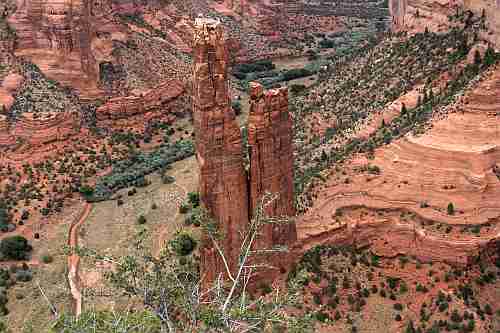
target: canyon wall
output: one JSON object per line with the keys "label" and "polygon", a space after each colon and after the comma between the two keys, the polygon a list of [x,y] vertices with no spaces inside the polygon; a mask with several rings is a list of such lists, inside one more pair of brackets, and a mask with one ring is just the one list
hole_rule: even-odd
{"label": "canyon wall", "polygon": [[8,18],[9,24],[17,31],[16,55],[25,57],[40,67],[47,76],[64,84],[75,87],[83,93],[98,94],[96,84],[98,77],[98,67],[91,50],[91,42],[95,35],[91,20],[92,2],[88,0],[18,0],[16,13]]}
{"label": "canyon wall", "polygon": [[426,28],[432,31],[437,31],[446,30],[450,23],[447,17],[456,13],[456,8],[461,7],[466,10],[470,10],[479,16],[483,14],[486,16],[488,31],[482,32],[480,37],[494,44],[497,48],[500,47],[500,2],[493,0],[389,0],[389,9],[392,19],[392,29],[396,31],[401,30],[406,30],[414,32],[421,32]]}
{"label": "canyon wall", "polygon": [[[243,161],[242,138],[235,114],[231,107],[228,89],[226,42],[221,24],[216,20],[200,18],[196,20],[193,48],[194,57],[193,72],[193,113],[198,161],[200,169],[200,200],[211,216],[216,221],[223,236],[220,241],[228,262],[229,269],[234,272],[237,266],[244,233],[247,229],[253,212],[262,196],[267,192],[279,194],[279,198],[266,208],[266,213],[270,216],[294,215],[292,121],[288,112],[288,97],[286,89],[271,90],[264,93],[262,86],[252,83],[251,99],[251,108],[248,126],[248,138],[250,158],[250,167],[249,176],[245,171]],[[286,245],[291,248],[297,238],[294,224],[266,224],[260,232],[259,239],[255,246],[259,249],[271,249],[279,245]],[[201,253],[201,269],[205,283],[213,282],[219,274],[225,272],[225,267],[213,243],[204,235],[204,243]],[[274,269],[259,273],[261,278],[272,277],[276,272],[277,267],[280,271],[286,268],[290,256],[282,253],[274,253],[252,260],[261,260]]]}
{"label": "canyon wall", "polygon": [[[240,130],[230,103],[228,80],[228,66],[223,29],[219,22],[211,19],[196,19],[193,49],[193,117],[196,136],[196,149],[200,172],[200,196],[202,203],[209,213],[218,223],[219,229],[223,234],[220,242],[228,260],[229,268],[234,271],[237,264],[241,242],[241,235],[245,230],[248,220],[248,187],[243,163],[242,144]],[[208,245],[203,248],[201,253],[202,269],[205,281],[214,281],[218,273],[225,271],[219,256],[211,243],[207,240]]]}
{"label": "canyon wall", "polygon": [[484,10],[484,14],[486,15],[488,27],[490,31],[482,33],[481,37],[491,42],[498,48],[500,48],[500,2],[496,0],[464,0],[464,7],[473,11],[478,15],[482,15]]}

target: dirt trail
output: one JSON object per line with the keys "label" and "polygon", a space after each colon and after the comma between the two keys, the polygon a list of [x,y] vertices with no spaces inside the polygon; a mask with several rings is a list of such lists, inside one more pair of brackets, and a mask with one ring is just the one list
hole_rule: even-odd
{"label": "dirt trail", "polygon": [[[68,256],[68,280],[70,285],[70,289],[74,304],[74,313],[76,317],[79,317],[82,311],[82,296],[80,283],[80,279],[78,274],[80,259],[79,254],[73,253]],[[78,218],[72,224],[69,229],[68,244],[71,249],[75,249],[78,245],[78,232],[79,228],[85,221],[89,215],[92,209],[92,204],[86,203],[84,208]]]}

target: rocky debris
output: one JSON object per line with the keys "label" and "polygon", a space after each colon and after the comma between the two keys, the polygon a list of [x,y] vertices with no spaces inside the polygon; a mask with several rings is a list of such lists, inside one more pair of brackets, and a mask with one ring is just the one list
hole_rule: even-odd
{"label": "rocky debris", "polygon": [[[228,90],[227,57],[223,28],[219,21],[207,18],[198,18],[196,22],[196,28],[194,40],[193,111],[198,159],[200,168],[200,198],[207,211],[217,222],[224,236],[222,241],[223,249],[228,261],[229,269],[234,272],[240,253],[242,236],[247,227],[253,210],[266,191],[281,195],[273,206],[267,207],[267,213],[272,216],[294,215],[293,184],[292,124],[288,111],[288,101],[286,89],[272,90],[264,93],[262,86],[255,84],[252,89],[251,115],[249,121],[250,171],[248,180],[243,165],[242,137],[231,104]],[[255,245],[263,249],[271,249],[278,245],[292,245],[296,239],[295,224],[280,226],[269,225],[263,232],[262,243]],[[218,274],[225,271],[219,255],[211,242],[206,240],[201,256],[201,265],[204,278],[207,283],[214,281]],[[288,264],[283,255],[270,255],[267,261],[282,269]]]}
{"label": "rocky debris", "polygon": [[[268,216],[295,216],[293,178],[293,142],[292,138],[293,128],[292,120],[288,111],[288,93],[287,88],[274,89],[264,92],[261,84],[251,82],[250,89],[250,111],[248,125],[248,139],[250,162],[250,212],[255,211],[262,196],[267,192],[280,194],[279,198],[266,208]],[[285,245],[293,244],[296,239],[295,226],[290,224],[281,226],[266,225],[261,239],[263,248],[269,248],[276,244]]]}

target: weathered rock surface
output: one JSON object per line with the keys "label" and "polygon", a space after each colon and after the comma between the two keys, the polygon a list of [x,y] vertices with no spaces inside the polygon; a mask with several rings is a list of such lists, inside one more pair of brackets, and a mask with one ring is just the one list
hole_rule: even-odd
{"label": "weathered rock surface", "polygon": [[6,146],[11,145],[15,143],[15,139],[13,135],[11,135],[10,130],[10,125],[5,115],[0,115],[0,146]]}
{"label": "weathered rock surface", "polygon": [[[223,29],[219,22],[211,19],[197,19],[193,47],[193,115],[196,138],[197,157],[200,169],[200,198],[208,213],[218,222],[219,228],[223,233],[223,237],[220,242],[229,262],[229,266],[231,270],[235,269],[242,239],[241,234],[245,229],[248,222],[248,187],[243,164],[242,145],[240,130],[230,103],[227,72],[228,68]],[[207,246],[201,251],[202,268],[206,281],[214,281],[218,273],[225,271],[223,264],[209,241]]]}
{"label": "weathered rock surface", "polygon": [[[497,199],[500,194],[500,185],[497,166],[500,162],[500,141],[498,113],[500,90],[500,67],[489,71],[481,82],[447,110],[436,115],[429,130],[421,136],[408,135],[375,151],[374,159],[370,160],[360,156],[351,160],[345,168],[349,181],[336,177],[331,177],[324,188],[317,192],[317,198],[313,207],[298,225],[299,240],[306,248],[315,242],[321,243],[341,241],[350,242],[370,242],[376,244],[377,252],[388,254],[405,253],[429,259],[463,263],[489,242],[500,238],[500,205]],[[458,228],[482,225],[488,228],[476,235],[464,234],[454,235],[430,233],[421,223],[407,223],[399,216],[390,220],[378,218],[376,213],[372,218],[364,217],[354,224],[350,218],[342,219],[339,212],[345,209],[364,209],[382,211],[408,212],[422,220]],[[378,166],[381,174],[372,174],[360,171],[367,164]],[[451,202],[455,212],[450,214],[447,208]]]}
{"label": "weathered rock surface", "polygon": [[[264,93],[262,86],[253,83],[251,94],[251,108],[248,129],[248,140],[250,152],[250,171],[248,180],[243,164],[242,138],[229,98],[227,75],[227,54],[222,26],[217,21],[209,19],[197,19],[194,44],[193,111],[198,159],[200,168],[200,197],[203,204],[210,214],[218,223],[220,230],[224,235],[221,241],[228,263],[229,269],[234,272],[240,252],[243,232],[247,229],[253,210],[266,192],[279,193],[279,198],[266,208],[269,216],[294,215],[292,122],[288,110],[288,97],[286,89],[272,90]],[[296,240],[295,224],[279,225],[269,225],[264,226],[261,238],[256,246],[260,249],[271,249],[278,245],[292,246]],[[205,281],[211,282],[225,269],[217,250],[210,241],[206,240],[201,254],[202,266]],[[266,263],[280,269],[285,268],[290,259],[288,255],[273,254],[266,257]],[[264,272],[263,277],[274,273]]]}
{"label": "weathered rock surface", "polygon": [[[287,88],[275,89],[264,92],[261,84],[251,82],[250,103],[250,111],[248,125],[248,138],[250,162],[250,212],[254,211],[258,205],[259,201],[266,192],[279,193],[279,198],[266,208],[268,216],[295,216],[293,170],[293,144],[292,139],[293,133],[292,120],[288,112],[288,93]],[[276,226],[266,224],[262,239],[265,249],[277,244],[289,245],[294,243],[296,239],[295,225]]]}
{"label": "weathered rock surface", "polygon": [[86,0],[71,1],[67,0],[33,0],[23,1],[16,1],[17,10],[9,19],[9,23],[17,32],[17,44],[15,52],[17,56],[23,56],[37,64],[48,77],[76,88],[83,93],[96,96],[100,94],[96,85],[98,77],[98,66],[91,50],[92,39],[96,37],[91,20],[93,2]]}
{"label": "weathered rock surface", "polygon": [[62,141],[79,132],[79,120],[77,115],[72,112],[59,112],[61,113],[50,112],[39,114],[35,114],[27,112],[21,115],[14,124],[11,125],[11,133],[15,138],[19,138],[32,146],[35,146],[50,143],[56,141]]}
{"label": "weathered rock surface", "polygon": [[481,33],[481,37],[491,42],[497,46],[497,48],[500,47],[500,2],[495,0],[463,0],[465,8],[470,9],[478,15],[482,15],[484,10],[488,26],[489,31]]}
{"label": "weathered rock surface", "polygon": [[184,91],[184,86],[182,82],[173,79],[166,81],[154,89],[145,92],[138,96],[134,95],[129,96],[112,98],[96,110],[96,116],[98,121],[109,120],[113,120],[122,119],[139,114],[143,114],[160,108],[165,104],[181,95]]}

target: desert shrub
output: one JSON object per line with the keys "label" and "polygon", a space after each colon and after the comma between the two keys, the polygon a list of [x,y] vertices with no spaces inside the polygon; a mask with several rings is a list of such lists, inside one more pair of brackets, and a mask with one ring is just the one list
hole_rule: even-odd
{"label": "desert shrub", "polygon": [[239,101],[233,101],[232,104],[232,108],[237,116],[241,114],[242,108],[241,102]]}
{"label": "desert shrub", "polygon": [[43,255],[42,254],[41,261],[46,264],[53,262],[53,257],[51,255],[47,254]]}
{"label": "desert shrub", "polygon": [[453,203],[450,202],[447,207],[447,211],[448,215],[454,215],[455,211],[455,209]]}
{"label": "desert shrub", "polygon": [[185,202],[181,204],[179,208],[179,212],[182,214],[186,214],[188,211],[189,213],[189,211],[191,207],[188,203]]}
{"label": "desert shrub", "polygon": [[303,68],[296,68],[286,71],[282,76],[284,81],[288,81],[293,80],[295,79],[309,76],[313,74],[309,71]]}
{"label": "desert shrub", "polygon": [[27,239],[22,236],[13,236],[5,238],[0,242],[0,254],[3,260],[25,260],[29,258],[29,254],[32,250],[32,246],[28,243]]}
{"label": "desert shrub", "polygon": [[147,221],[144,215],[140,215],[137,220],[137,223],[140,224],[145,224]]}
{"label": "desert shrub", "polygon": [[189,255],[193,252],[197,245],[197,243],[195,239],[189,234],[184,232],[178,234],[170,241],[170,245],[173,250],[177,255],[181,256],[185,256]]}
{"label": "desert shrub", "polygon": [[189,192],[188,195],[188,200],[191,205],[195,208],[199,206],[200,204],[200,196],[198,192]]}
{"label": "desert shrub", "polygon": [[29,270],[20,269],[22,270],[17,270],[15,274],[16,281],[24,282],[28,282],[32,280],[32,272],[28,269]]}

